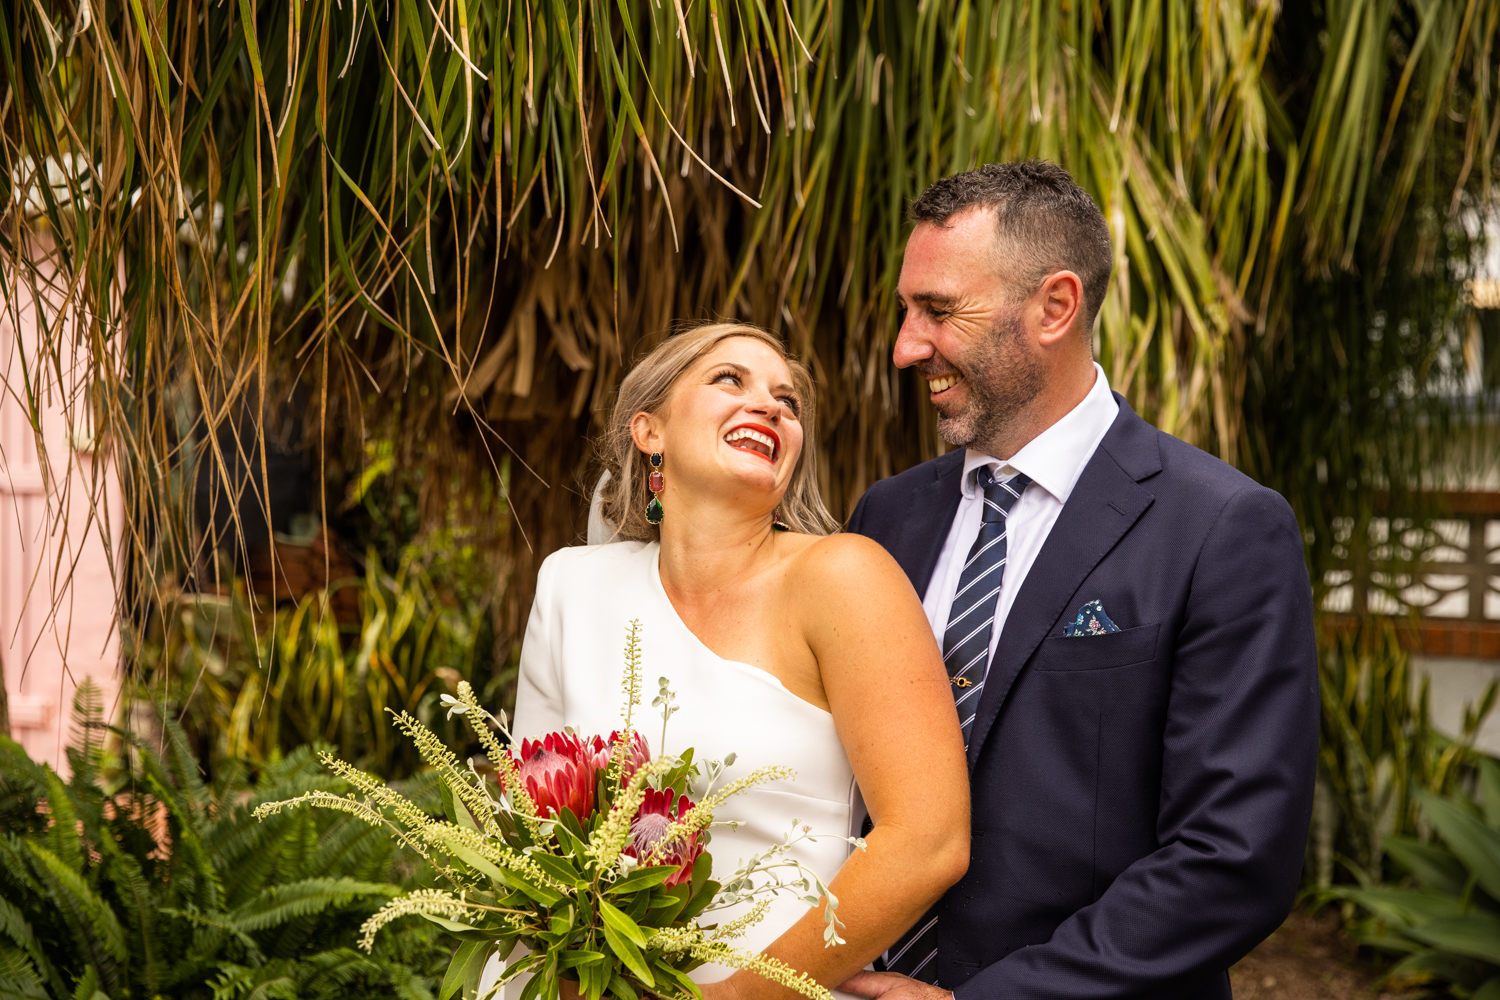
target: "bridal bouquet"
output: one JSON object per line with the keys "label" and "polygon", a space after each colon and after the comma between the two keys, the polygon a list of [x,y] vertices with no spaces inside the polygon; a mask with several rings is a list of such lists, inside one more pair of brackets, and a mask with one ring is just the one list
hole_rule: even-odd
{"label": "bridal bouquet", "polygon": [[[368,950],[381,927],[413,914],[438,924],[460,941],[440,991],[440,1000],[462,991],[463,1000],[478,1000],[482,972],[492,955],[508,963],[485,997],[525,972],[533,974],[519,1000],[556,1000],[560,980],[572,980],[587,1000],[703,997],[687,973],[707,961],[747,969],[813,998],[832,999],[813,979],[778,961],[731,943],[765,915],[771,894],[792,890],[811,906],[825,900],[825,946],[840,944],[837,901],[821,878],[789,856],[792,844],[820,838],[795,822],[784,840],[749,859],[722,885],[712,880],[708,844],[716,810],[731,796],[764,781],[793,776],[787,767],[766,767],[714,789],[734,758],[698,763],[692,752],[652,757],[632,721],[641,696],[639,622],[632,622],[626,638],[623,727],[607,737],[563,731],[515,746],[504,720],[482,709],[467,682],[442,702],[469,722],[493,766],[493,776],[459,760],[431,731],[403,711],[395,720],[440,778],[445,819],[431,817],[376,778],[324,753],[323,763],[355,790],[345,796],[321,790],[258,807],[258,819],[301,804],[338,809],[383,827],[432,863],[449,888],[423,888],[391,901],[364,924],[361,945]],[[663,726],[677,709],[666,677],[653,704],[661,710]],[[741,917],[715,924],[711,913],[744,902],[752,904]],[[526,952],[510,960],[518,944]],[[860,838],[843,838],[863,849]]]}

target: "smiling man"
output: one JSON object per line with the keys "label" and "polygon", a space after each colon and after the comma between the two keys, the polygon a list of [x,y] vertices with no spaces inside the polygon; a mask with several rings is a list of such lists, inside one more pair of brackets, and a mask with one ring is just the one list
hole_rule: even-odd
{"label": "smiling man", "polygon": [[1310,588],[1296,519],[1283,499],[1218,460],[1148,425],[1114,392],[1092,356],[1092,331],[1111,277],[1109,228],[1094,201],[1053,163],[996,164],[941,180],[917,198],[898,291],[905,312],[893,359],[926,377],[941,435],[955,450],[870,488],[848,526],[884,544],[921,594],[948,670],[970,764],[973,835],[969,873],[884,956],[888,971],[857,975],[844,989],[888,1000],[1030,1000],[1034,998],[1229,998],[1228,968],[1281,922],[1297,888],[1311,808],[1319,709]]}

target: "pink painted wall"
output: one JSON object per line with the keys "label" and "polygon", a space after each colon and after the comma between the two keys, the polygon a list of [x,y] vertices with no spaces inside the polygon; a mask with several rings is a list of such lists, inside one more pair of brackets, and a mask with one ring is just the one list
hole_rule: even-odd
{"label": "pink painted wall", "polygon": [[[119,709],[119,633],[116,620],[116,583],[108,552],[119,552],[123,511],[116,469],[107,454],[96,454],[92,418],[84,398],[83,331],[46,257],[50,240],[35,257],[39,274],[30,277],[5,262],[0,310],[0,578],[0,646],[12,734],[35,760],[47,762],[65,776],[69,771],[64,751],[71,737],[73,693],[86,676],[102,691],[107,721],[117,721]],[[28,413],[28,381],[41,424],[41,448]],[[60,346],[61,365],[55,367],[46,357],[44,335]],[[51,329],[48,336],[38,327],[38,307]]]}

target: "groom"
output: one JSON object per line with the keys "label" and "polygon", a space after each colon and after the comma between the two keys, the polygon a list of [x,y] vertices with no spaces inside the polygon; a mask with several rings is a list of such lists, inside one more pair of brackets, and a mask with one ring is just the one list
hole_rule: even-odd
{"label": "groom", "polygon": [[1112,259],[1109,229],[1094,201],[1056,164],[1032,161],[994,165],[939,181],[917,199],[897,293],[906,311],[893,359],[927,378],[941,434],[956,450],[873,486],[860,500],[848,528],[883,543],[911,577],[942,647],[967,745],[971,776],[973,837],[969,872],[885,957],[889,972],[860,973],[843,988],[885,1000],[1026,1000],[1034,998],[1229,998],[1228,968],[1281,923],[1297,889],[1312,802],[1319,706],[1310,587],[1297,523],[1285,500],[1220,461],[1146,424],[1111,387],[1092,357],[1091,332],[1109,281]]}

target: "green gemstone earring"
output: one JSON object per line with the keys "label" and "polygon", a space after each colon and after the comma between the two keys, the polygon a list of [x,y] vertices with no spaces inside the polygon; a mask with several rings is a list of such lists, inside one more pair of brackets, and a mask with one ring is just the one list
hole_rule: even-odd
{"label": "green gemstone earring", "polygon": [[652,469],[648,477],[648,489],[653,495],[646,508],[646,516],[649,523],[653,525],[660,525],[664,516],[664,509],[659,498],[658,494],[664,490],[664,479],[660,469],[662,465],[662,453],[653,452],[649,458]]}

